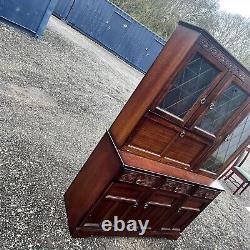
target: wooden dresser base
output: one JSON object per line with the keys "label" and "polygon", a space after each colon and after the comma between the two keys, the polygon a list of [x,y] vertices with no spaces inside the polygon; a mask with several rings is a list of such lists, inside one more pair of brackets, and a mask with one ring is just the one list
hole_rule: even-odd
{"label": "wooden dresser base", "polygon": [[[75,237],[102,236],[163,237],[171,239],[177,239],[181,233],[218,194],[223,190],[217,182],[210,178],[191,173],[185,170],[174,171],[173,167],[147,159],[136,156],[126,152],[118,151],[108,131],[103,137],[64,195],[69,227],[71,235]],[[133,219],[142,221],[149,220],[148,227],[144,235],[139,235],[138,231],[128,231],[118,232],[113,230],[109,231],[102,231],[101,224],[103,220],[113,220],[114,216],[126,221]]]}

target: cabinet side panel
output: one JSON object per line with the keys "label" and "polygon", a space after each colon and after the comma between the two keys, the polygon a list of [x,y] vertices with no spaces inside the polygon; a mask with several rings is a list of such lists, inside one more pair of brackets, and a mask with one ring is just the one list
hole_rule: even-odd
{"label": "cabinet side panel", "polygon": [[97,200],[115,176],[118,176],[122,165],[122,163],[112,142],[107,132],[100,141],[92,153],[89,158],[80,171],[64,195],[67,214],[69,227],[71,234],[74,234],[75,229],[92,206]]}
{"label": "cabinet side panel", "polygon": [[181,26],[179,25],[161,52],[152,66],[126,104],[111,127],[111,133],[118,147],[122,146],[131,132],[144,114],[150,107],[154,100],[162,90],[173,78],[193,46],[196,42],[200,34],[197,32]]}

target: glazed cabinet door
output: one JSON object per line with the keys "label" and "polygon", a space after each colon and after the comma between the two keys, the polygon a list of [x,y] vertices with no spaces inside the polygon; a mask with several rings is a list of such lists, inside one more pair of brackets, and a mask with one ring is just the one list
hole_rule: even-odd
{"label": "glazed cabinet door", "polygon": [[197,46],[190,53],[190,55],[186,62],[183,62],[182,68],[172,81],[166,83],[166,87],[156,99],[149,111],[139,123],[127,140],[123,146],[123,150],[145,157],[175,166],[188,169],[192,166],[193,161],[211,146],[213,142],[213,138],[209,140],[206,137],[194,132],[195,129],[190,122],[201,108],[204,109],[207,104],[207,99],[216,88],[220,85],[226,74],[226,68],[204,52],[204,51]]}
{"label": "glazed cabinet door", "polygon": [[166,88],[158,98],[151,109],[153,110],[161,116],[177,124],[185,127],[189,119],[196,113],[197,109],[206,104],[207,97],[211,92],[219,83],[226,74],[226,68],[219,63],[197,46],[196,46],[190,54],[191,54],[187,61],[183,63],[183,67],[177,75],[174,80],[167,84]]}
{"label": "glazed cabinet door", "polygon": [[212,153],[208,152],[208,156],[204,156],[197,164],[196,169],[200,169],[201,172],[206,173],[213,175],[217,175],[217,176],[223,172],[225,168],[229,165],[231,161],[238,152],[243,148],[249,144],[250,136],[250,113],[248,116],[244,118],[244,120],[238,124],[234,130],[229,134],[225,134],[223,141],[219,143],[213,148]]}
{"label": "glazed cabinet door", "polygon": [[249,93],[249,88],[244,86],[243,82],[242,82],[233,75],[224,85],[221,89],[217,89],[207,107],[201,114],[199,118],[194,122],[193,126],[196,132],[199,134],[216,138],[224,132],[222,131],[227,131],[231,123],[246,107],[250,102]]}
{"label": "glazed cabinet door", "polygon": [[[158,100],[158,104],[154,106],[152,112],[156,113],[161,116],[189,131],[203,137],[212,142],[216,141],[218,136],[224,132],[230,124],[230,123],[246,106],[250,101],[250,88],[241,80],[226,70],[210,62],[202,55],[195,54],[195,56],[187,64],[184,69],[167,91],[165,95]],[[213,63],[217,62],[214,58]]]}

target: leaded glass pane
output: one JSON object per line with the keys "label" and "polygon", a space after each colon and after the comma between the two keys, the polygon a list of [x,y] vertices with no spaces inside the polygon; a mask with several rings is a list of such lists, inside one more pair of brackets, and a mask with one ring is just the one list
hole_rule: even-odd
{"label": "leaded glass pane", "polygon": [[216,133],[233,114],[242,104],[247,98],[247,94],[240,88],[235,84],[232,83],[223,93],[216,101],[212,110],[209,110],[203,118],[198,126],[199,127],[211,133]]}
{"label": "leaded glass pane", "polygon": [[207,88],[212,82],[215,77],[219,74],[219,70],[211,64],[203,57],[197,53],[186,66],[185,68],[175,81],[172,86],[170,90],[158,107],[173,114],[179,117],[183,118],[187,112],[193,105],[199,97]]}
{"label": "leaded glass pane", "polygon": [[221,144],[217,149],[207,160],[203,165],[201,168],[202,169],[210,171],[216,173],[219,169],[226,161],[240,146],[250,135],[250,113],[234,130],[227,138],[229,138]]}

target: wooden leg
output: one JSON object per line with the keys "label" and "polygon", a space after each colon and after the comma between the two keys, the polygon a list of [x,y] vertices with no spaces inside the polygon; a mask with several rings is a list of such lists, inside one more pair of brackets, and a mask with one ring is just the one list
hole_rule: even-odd
{"label": "wooden leg", "polygon": [[243,192],[244,191],[245,191],[250,184],[249,181],[248,183],[242,190],[239,194],[241,195]]}
{"label": "wooden leg", "polygon": [[[239,190],[239,189],[243,187],[245,183],[246,182],[242,182],[233,194],[234,196]],[[243,190],[244,190],[244,189],[243,188]]]}

